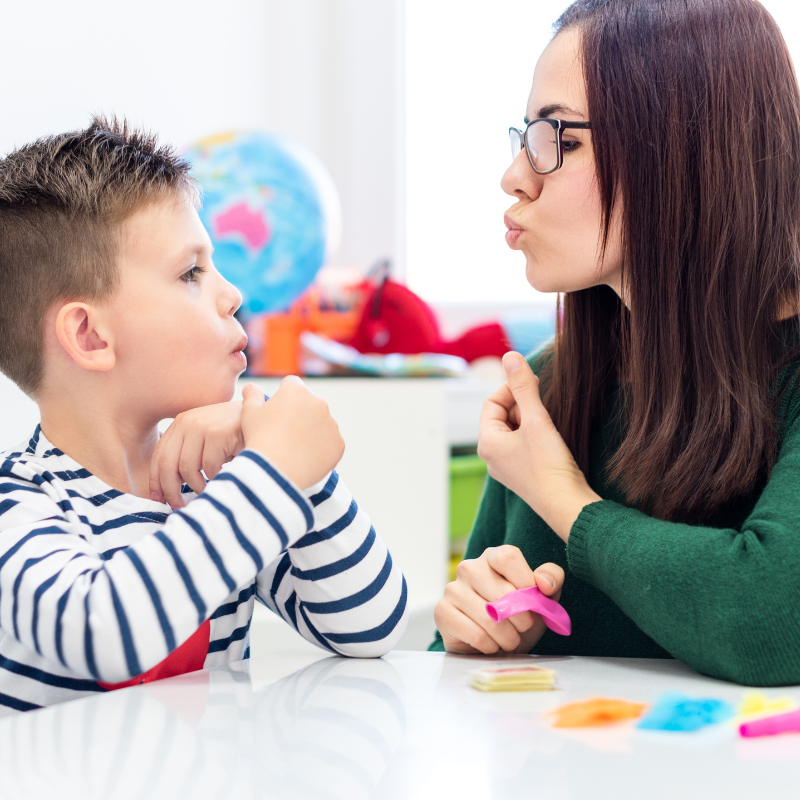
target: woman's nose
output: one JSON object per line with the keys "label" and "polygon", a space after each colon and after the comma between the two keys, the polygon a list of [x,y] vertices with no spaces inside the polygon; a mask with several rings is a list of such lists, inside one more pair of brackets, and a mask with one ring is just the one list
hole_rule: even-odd
{"label": "woman's nose", "polygon": [[501,187],[505,193],[516,198],[527,197],[533,200],[540,195],[543,176],[538,175],[531,166],[524,148],[522,148],[504,174],[501,180]]}

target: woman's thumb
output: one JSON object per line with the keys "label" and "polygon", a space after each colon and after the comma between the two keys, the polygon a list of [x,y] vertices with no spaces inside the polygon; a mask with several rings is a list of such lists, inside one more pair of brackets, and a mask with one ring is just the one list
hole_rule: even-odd
{"label": "woman's thumb", "polygon": [[525,410],[540,402],[539,398],[538,379],[534,374],[527,362],[521,354],[512,351],[505,354],[502,361],[506,376],[508,386],[520,410],[521,417],[524,417]]}

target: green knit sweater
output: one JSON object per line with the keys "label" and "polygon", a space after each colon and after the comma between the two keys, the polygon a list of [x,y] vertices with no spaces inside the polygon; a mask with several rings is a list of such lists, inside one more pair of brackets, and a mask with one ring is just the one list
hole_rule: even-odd
{"label": "green knit sweater", "polygon": [[[572,618],[573,634],[565,638],[548,630],[531,652],[538,654],[655,658],[675,657],[700,672],[747,685],[800,684],[800,392],[786,392],[778,413],[780,443],[778,460],[768,480],[719,510],[707,526],[663,522],[625,504],[618,490],[603,478],[606,464],[619,445],[621,432],[612,425],[615,397],[611,397],[602,420],[592,432],[588,483],[604,499],[586,506],[575,521],[566,545],[523,500],[494,480],[489,479],[465,556],[476,559],[487,547],[508,543],[519,547],[533,569],[546,562],[558,563],[567,573],[560,601]],[[798,364],[793,364],[778,377],[779,386],[794,378]],[[786,330],[789,340],[796,340],[796,318]],[[444,650],[439,632],[430,650]]]}

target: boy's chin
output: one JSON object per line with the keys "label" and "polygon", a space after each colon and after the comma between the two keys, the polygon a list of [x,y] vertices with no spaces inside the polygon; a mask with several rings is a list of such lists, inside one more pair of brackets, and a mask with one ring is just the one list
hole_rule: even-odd
{"label": "boy's chin", "polygon": [[181,409],[174,414],[205,406],[228,402],[234,398],[236,390],[236,379],[215,385],[210,384],[203,387],[198,387],[196,391],[185,393],[176,401],[175,405]]}

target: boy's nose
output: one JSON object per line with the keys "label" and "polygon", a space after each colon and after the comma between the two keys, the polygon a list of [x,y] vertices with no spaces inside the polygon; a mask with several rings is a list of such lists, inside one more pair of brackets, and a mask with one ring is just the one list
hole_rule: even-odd
{"label": "boy's nose", "polygon": [[225,285],[224,290],[221,294],[220,299],[220,311],[223,315],[232,316],[241,306],[243,299],[241,292],[232,284],[225,280]]}

